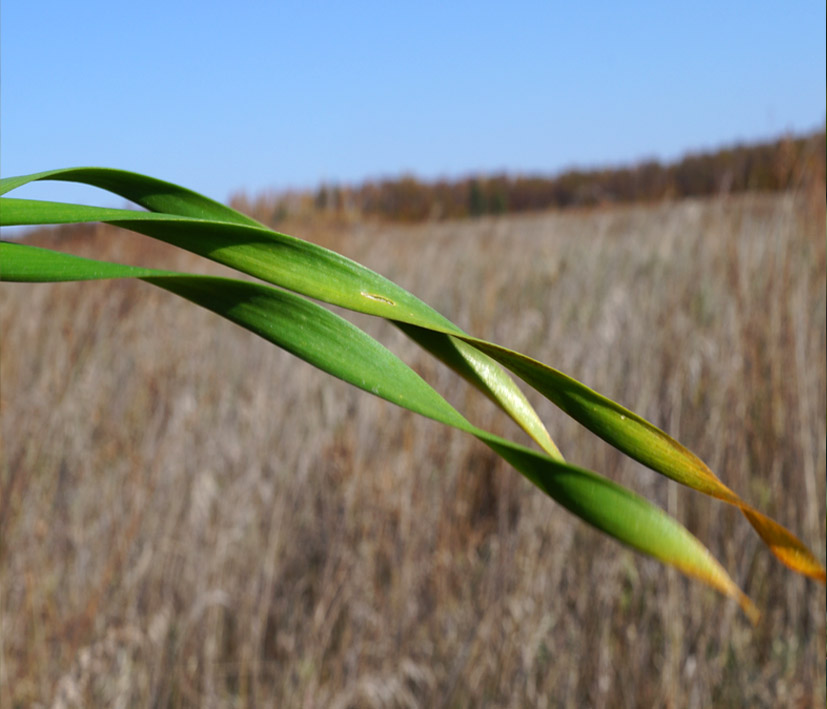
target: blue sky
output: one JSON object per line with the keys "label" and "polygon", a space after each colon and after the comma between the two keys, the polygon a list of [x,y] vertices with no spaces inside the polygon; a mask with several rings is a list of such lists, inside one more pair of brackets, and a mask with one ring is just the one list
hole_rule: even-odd
{"label": "blue sky", "polygon": [[[5,176],[74,165],[104,165],[138,171],[185,185],[224,202],[235,191],[313,187],[322,181],[348,183],[408,172],[423,178],[456,177],[474,172],[553,173],[568,167],[619,164],[649,157],[669,160],[689,151],[820,128],[825,121],[825,2],[485,2],[234,2],[147,0],[142,2],[3,0],[0,10],[0,169]],[[28,193],[58,199],[86,199],[84,193],[53,183]]]}

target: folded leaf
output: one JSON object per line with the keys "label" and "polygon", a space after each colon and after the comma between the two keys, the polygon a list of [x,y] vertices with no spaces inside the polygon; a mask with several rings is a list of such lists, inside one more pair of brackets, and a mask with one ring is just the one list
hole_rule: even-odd
{"label": "folded leaf", "polygon": [[473,426],[414,371],[381,344],[348,321],[301,296],[261,284],[207,276],[196,276],[96,261],[20,244],[0,242],[4,280],[27,281],[39,270],[42,281],[137,277],[189,300],[236,323],[319,368],[359,388],[419,414],[474,435],[565,508],[593,526],[629,546],[674,566],[736,600],[753,622],[757,622],[758,610],[733,582],[724,569],[688,530],[647,500],[596,473],[569,465]]}
{"label": "folded leaf", "polygon": [[[722,577],[708,565],[683,566],[661,547],[648,548],[640,537],[627,535],[628,525],[616,526],[617,518],[596,510],[610,498],[617,510],[633,511],[641,498],[623,496],[601,477],[600,484],[572,466],[567,466],[538,416],[503,366],[533,387],[576,420],[631,457],[674,480],[740,508],[765,543],[780,560],[794,570],[825,582],[825,568],[796,536],[742,500],[696,456],[651,423],[564,374],[512,350],[470,336],[406,290],[361,265],[317,245],[270,230],[234,210],[181,187],[133,173],[102,168],[74,168],[0,180],[0,194],[33,180],[54,179],[81,182],[106,189],[151,211],[141,212],[0,197],[0,223],[7,225],[102,221],[158,238],[287,289],[329,303],[391,320],[415,341],[463,376],[500,406],[546,451],[546,456],[532,452],[476,429],[443,401],[437,405],[431,394],[420,400],[403,402],[394,386],[377,388],[378,395],[479,437],[543,489],[581,517],[620,540],[675,565],[744,602]],[[264,329],[256,303],[271,303],[263,310],[288,309],[295,321],[303,311],[308,319],[328,322],[315,306],[304,312],[292,298],[298,297],[270,287],[234,281],[220,281],[92,261],[82,264],[65,255],[8,249],[16,245],[2,244],[1,280],[68,280],[114,277],[141,277],[211,309],[276,342],[277,334]],[[293,341],[279,345],[326,369],[325,350],[302,349]],[[333,373],[363,388],[372,379],[342,372]],[[327,335],[345,332],[338,323]],[[656,525],[648,511],[650,533]]]}

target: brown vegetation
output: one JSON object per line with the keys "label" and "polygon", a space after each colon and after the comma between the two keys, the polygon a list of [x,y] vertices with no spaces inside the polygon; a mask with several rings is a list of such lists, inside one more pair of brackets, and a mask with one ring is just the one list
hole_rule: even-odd
{"label": "brown vegetation", "polygon": [[[606,539],[567,514],[474,440],[348,387],[214,316],[140,282],[1,286],[3,483],[0,495],[0,706],[113,706],[530,706],[597,707],[824,706],[825,590],[776,563],[738,512],[673,484],[625,459],[542,401],[532,398],[568,459],[619,480],[661,504],[700,537],[765,613],[755,629],[721,596]],[[729,485],[796,532],[825,559],[825,217],[822,191],[817,197],[756,195],[413,226],[354,225],[315,237],[402,283],[474,334],[514,347],[562,369],[639,412],[696,451]],[[215,272],[215,267],[133,235],[95,226],[31,237],[87,255]],[[499,433],[517,435],[489,403],[419,352],[388,324],[356,316],[478,423]]]}
{"label": "brown vegetation", "polygon": [[535,175],[510,175],[478,176],[455,180],[422,181],[410,175],[368,182],[358,186],[321,185],[316,192],[266,193],[252,198],[241,192],[233,198],[232,205],[271,226],[280,225],[287,217],[301,215],[324,215],[329,218],[377,218],[381,220],[410,222],[529,212],[545,209],[662,201],[668,199],[741,193],[747,191],[786,191],[823,185],[825,181],[825,135],[823,131],[800,137],[787,136],[771,142],[748,145],[737,145],[710,152],[690,154],[671,164],[650,161],[631,166],[588,170],[570,170],[557,176]]}

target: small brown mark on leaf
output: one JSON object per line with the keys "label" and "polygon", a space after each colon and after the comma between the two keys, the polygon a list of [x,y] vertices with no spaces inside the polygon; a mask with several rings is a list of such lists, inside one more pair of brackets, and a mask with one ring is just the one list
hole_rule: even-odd
{"label": "small brown mark on leaf", "polygon": [[383,296],[362,291],[361,293],[364,297],[383,303],[393,306],[397,305],[395,302]]}

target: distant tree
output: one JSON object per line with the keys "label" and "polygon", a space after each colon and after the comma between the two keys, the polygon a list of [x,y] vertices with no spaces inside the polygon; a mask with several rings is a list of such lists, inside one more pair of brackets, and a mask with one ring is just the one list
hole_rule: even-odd
{"label": "distant tree", "polygon": [[477,217],[483,215],[486,211],[486,199],[480,182],[476,179],[472,179],[469,185],[468,212],[471,217]]}
{"label": "distant tree", "polygon": [[747,190],[783,190],[808,186],[823,188],[827,167],[825,157],[825,131],[797,138],[789,136],[767,143],[727,147],[713,152],[690,154],[668,166],[652,160],[632,166],[594,170],[570,170],[555,176],[528,175],[510,176],[504,175],[423,182],[410,175],[344,188],[323,183],[316,191],[278,195],[266,194],[251,200],[244,192],[233,196],[232,206],[270,225],[284,219],[289,209],[291,215],[308,211],[330,211],[357,210],[363,215],[398,221],[420,221],[428,219],[450,219],[574,206],[582,206],[741,192]]}
{"label": "distant tree", "polygon": [[321,211],[325,211],[328,206],[329,200],[328,187],[323,183],[318,189],[315,196],[314,203],[317,210]]}
{"label": "distant tree", "polygon": [[508,210],[508,185],[505,177],[497,177],[489,181],[489,209],[492,214],[505,214]]}

